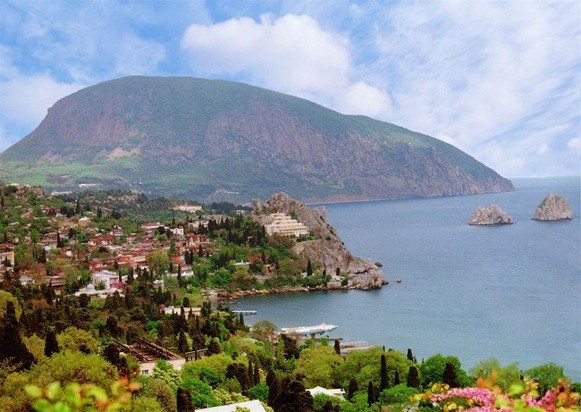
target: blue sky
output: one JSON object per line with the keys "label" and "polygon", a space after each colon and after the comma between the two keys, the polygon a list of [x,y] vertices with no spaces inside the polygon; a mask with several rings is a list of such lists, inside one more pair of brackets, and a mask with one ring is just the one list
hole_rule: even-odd
{"label": "blue sky", "polygon": [[105,80],[130,75],[172,76],[179,75],[236,80],[309,99],[343,113],[363,114],[433,136],[451,143],[508,177],[533,176],[579,175],[581,166],[581,2],[577,1],[350,1],[346,0],[190,1],[57,1],[5,0],[0,3],[0,152],[32,131],[57,100],[77,90]]}

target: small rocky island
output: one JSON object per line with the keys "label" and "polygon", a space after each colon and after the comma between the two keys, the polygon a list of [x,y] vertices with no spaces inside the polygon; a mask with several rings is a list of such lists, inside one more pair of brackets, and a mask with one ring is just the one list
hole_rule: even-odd
{"label": "small rocky island", "polygon": [[491,205],[487,207],[480,207],[475,210],[472,217],[468,223],[470,225],[496,225],[513,224],[514,222],[512,218],[507,214],[497,205]]}
{"label": "small rocky island", "polygon": [[571,220],[573,215],[568,203],[566,199],[553,193],[549,193],[545,199],[538,206],[532,218],[533,220],[546,221]]}
{"label": "small rocky island", "polygon": [[[292,198],[284,193],[276,193],[265,203],[254,200],[253,205],[253,217],[255,221],[264,224],[271,219],[273,214],[282,214],[291,216],[307,228],[313,239],[297,242],[293,247],[293,252],[310,260],[320,268],[326,269],[328,273],[335,273],[337,268],[341,274],[348,274],[348,288],[367,290],[380,288],[388,283],[384,277],[382,270],[375,264],[367,260],[355,257],[350,253],[332,226],[326,222],[326,212],[323,207],[311,209],[303,203]],[[332,288],[332,281],[328,286]],[[338,288],[342,288],[339,283]]]}

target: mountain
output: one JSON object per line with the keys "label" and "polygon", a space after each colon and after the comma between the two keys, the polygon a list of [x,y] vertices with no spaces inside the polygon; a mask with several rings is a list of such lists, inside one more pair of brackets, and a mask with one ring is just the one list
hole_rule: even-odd
{"label": "mountain", "polygon": [[34,131],[0,155],[0,180],[42,185],[50,190],[78,190],[83,187],[127,189],[132,187],[149,194],[190,198],[205,201],[223,200],[246,201],[257,197],[266,198],[275,192],[284,191],[296,198],[309,201],[330,201],[441,196],[506,191],[513,190],[511,182],[456,148],[439,140],[387,123],[362,116],[344,115],[303,99],[239,83],[183,77],[125,77],[88,87],[58,101]]}

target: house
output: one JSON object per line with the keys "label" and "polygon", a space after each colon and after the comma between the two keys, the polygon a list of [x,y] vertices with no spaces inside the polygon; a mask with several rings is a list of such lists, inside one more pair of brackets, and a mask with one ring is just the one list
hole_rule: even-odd
{"label": "house", "polygon": [[114,287],[98,290],[93,284],[89,284],[84,288],[82,288],[73,294],[78,297],[84,294],[90,297],[96,297],[105,298],[118,292],[123,297],[122,291],[124,290]]}
{"label": "house", "polygon": [[329,396],[339,397],[339,398],[343,399],[345,393],[344,389],[328,389],[317,386],[318,387],[307,389],[306,389],[313,397],[317,395],[322,394]]}
{"label": "house", "polygon": [[267,235],[278,234],[284,236],[291,236],[298,237],[304,235],[308,235],[308,228],[303,224],[284,213],[272,213],[264,219],[265,223],[264,226]]}
{"label": "house", "polygon": [[135,343],[131,345],[123,344],[118,342],[114,342],[122,352],[135,356],[140,363],[140,370],[142,375],[149,376],[153,373],[157,360],[166,360],[176,371],[180,371],[186,360],[178,355],[162,347],[150,342],[140,339],[136,339]]}
{"label": "house", "polygon": [[86,227],[91,221],[91,219],[85,216],[85,217],[80,218],[78,221],[78,225],[81,227]]}
{"label": "house", "polygon": [[103,270],[91,274],[91,281],[92,285],[96,286],[103,285],[105,289],[109,289],[113,286],[112,284],[119,281],[119,277],[117,273],[107,270]]}
{"label": "house", "polygon": [[249,401],[215,407],[200,409],[196,409],[197,412],[234,412],[239,408],[242,410],[247,410],[251,412],[266,412],[266,410],[262,404],[259,400],[253,400]]}
{"label": "house", "polygon": [[174,208],[174,210],[183,211],[185,212],[194,214],[202,210],[202,206],[196,205],[190,205],[182,204],[184,205],[179,205]]}
{"label": "house", "polygon": [[15,262],[15,258],[14,251],[15,246],[11,244],[0,244],[0,268],[2,265],[3,267],[5,262],[8,262],[10,266],[14,266]]}
{"label": "house", "polygon": [[141,228],[147,232],[151,232],[158,229],[161,226],[165,226],[158,222],[149,222],[141,225]]}

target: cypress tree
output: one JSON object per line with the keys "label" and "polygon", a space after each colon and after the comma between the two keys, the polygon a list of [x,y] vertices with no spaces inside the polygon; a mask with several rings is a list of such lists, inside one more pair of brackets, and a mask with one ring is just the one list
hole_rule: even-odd
{"label": "cypress tree", "polygon": [[16,317],[14,303],[9,300],[6,304],[5,315],[2,321],[0,332],[0,361],[6,360],[17,366],[20,369],[28,369],[31,365],[34,359],[32,355],[27,349],[21,339],[19,332],[19,324]]}
{"label": "cypress tree", "polygon": [[367,394],[368,406],[371,406],[374,402],[375,404],[375,394],[374,387],[372,381],[369,381],[368,386]]}
{"label": "cypress tree", "polygon": [[306,275],[308,276],[312,276],[313,274],[312,264],[310,258],[307,263]]}
{"label": "cypress tree", "polygon": [[379,386],[380,391],[382,391],[388,388],[388,378],[386,360],[385,354],[381,355],[380,376],[380,388]]}
{"label": "cypress tree", "polygon": [[398,371],[396,368],[395,373],[394,382],[394,386],[396,386],[400,384],[400,376]]}
{"label": "cypress tree", "polygon": [[188,297],[184,297],[182,302],[182,306],[186,308],[190,308],[190,313],[191,311],[191,303]]}
{"label": "cypress tree", "polygon": [[50,329],[47,333],[45,343],[44,352],[45,356],[49,357],[53,354],[59,352],[59,347],[56,335],[53,329]]}
{"label": "cypress tree", "polygon": [[256,385],[260,383],[260,373],[258,363],[257,361],[254,365],[254,385]]}
{"label": "cypress tree", "polygon": [[269,388],[268,400],[267,402],[268,406],[273,407],[273,409],[275,404],[276,406],[276,401],[279,395],[279,389],[278,378],[273,370],[269,370],[266,377],[266,383]]}
{"label": "cypress tree", "polygon": [[353,378],[352,378],[349,383],[347,395],[347,400],[351,400],[353,396],[358,390],[359,389],[356,380]]}
{"label": "cypress tree", "polygon": [[182,273],[181,266],[182,265],[178,264],[177,275],[177,279],[179,287],[182,288],[183,286]]}
{"label": "cypress tree", "polygon": [[177,391],[177,412],[195,412],[194,406],[193,406],[190,392],[186,389],[180,387]]}
{"label": "cypress tree", "polygon": [[412,362],[414,362],[414,357],[411,349],[409,348],[408,347],[407,354],[407,359],[411,361]]}
{"label": "cypress tree", "polygon": [[443,383],[444,383],[448,385],[452,388],[456,388],[460,386],[458,381],[456,372],[455,367],[454,365],[450,363],[446,363],[443,375]]}
{"label": "cypress tree", "polygon": [[242,329],[243,328],[245,327],[244,318],[242,313],[240,313],[239,320],[239,325]]}
{"label": "cypress tree", "polygon": [[335,352],[339,355],[341,355],[341,352],[340,343],[338,339],[335,339],[334,344],[334,348]]}
{"label": "cypress tree", "polygon": [[189,350],[189,346],[187,340],[187,339],[183,330],[180,330],[178,337],[178,350],[183,354]]}
{"label": "cypress tree", "polygon": [[420,386],[420,382],[418,370],[416,366],[413,365],[409,367],[409,369],[407,379],[407,386],[410,387],[417,388]]}
{"label": "cypress tree", "polygon": [[221,352],[221,348],[219,342],[216,340],[218,339],[212,339],[209,344],[208,347],[207,351],[208,355],[218,354]]}

